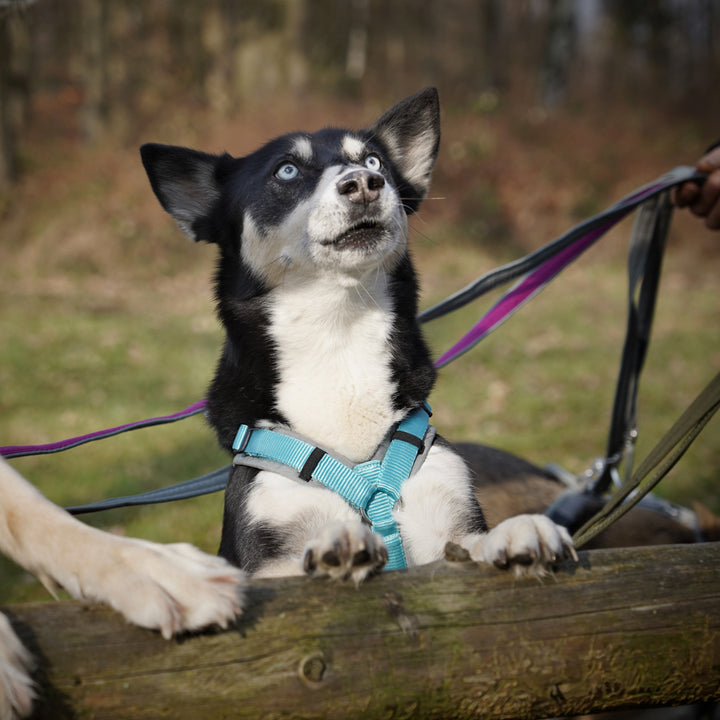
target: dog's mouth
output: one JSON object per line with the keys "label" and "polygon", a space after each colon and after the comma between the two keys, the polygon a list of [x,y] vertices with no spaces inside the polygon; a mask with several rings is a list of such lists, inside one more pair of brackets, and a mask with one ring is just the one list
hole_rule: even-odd
{"label": "dog's mouth", "polygon": [[385,229],[383,225],[375,221],[367,220],[354,224],[351,228],[332,240],[323,241],[321,245],[332,246],[337,249],[357,249],[359,250],[368,249],[376,244],[380,239]]}

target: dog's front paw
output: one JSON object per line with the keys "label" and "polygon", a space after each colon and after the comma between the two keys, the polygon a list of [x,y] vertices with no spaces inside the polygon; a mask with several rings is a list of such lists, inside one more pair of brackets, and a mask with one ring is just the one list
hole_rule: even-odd
{"label": "dog's front paw", "polygon": [[577,558],[571,537],[565,528],[556,524],[546,516],[525,514],[510,518],[502,522],[488,533],[480,538],[474,547],[470,549],[471,556],[474,560],[488,563],[502,569],[513,567],[518,572],[527,572],[539,575],[547,573],[555,563],[566,557]]}
{"label": "dog's front paw", "polygon": [[32,658],[15,634],[6,616],[0,613],[0,718],[8,718],[12,720],[28,716],[31,711],[34,694],[30,673]]}
{"label": "dog's front paw", "polygon": [[325,527],[323,531],[306,546],[303,562],[304,572],[314,576],[328,576],[333,579],[345,581],[351,579],[357,586],[369,575],[380,570],[388,561],[388,554],[384,541],[367,526],[359,522],[350,523],[334,523]]}
{"label": "dog's front paw", "polygon": [[192,631],[213,625],[225,628],[241,612],[245,579],[244,573],[219,557],[207,555],[191,545],[183,543],[162,544],[131,538],[114,537],[103,533],[95,535],[95,543],[98,548],[94,562],[87,562],[78,575],[79,587],[65,586],[74,596],[106,603],[125,616],[128,621],[145,628],[159,629],[165,638],[184,631]]}

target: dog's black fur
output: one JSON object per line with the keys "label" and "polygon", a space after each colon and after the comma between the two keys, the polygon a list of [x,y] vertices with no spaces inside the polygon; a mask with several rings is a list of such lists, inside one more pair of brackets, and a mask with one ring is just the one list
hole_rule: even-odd
{"label": "dog's black fur", "polygon": [[[342,452],[343,442],[362,460],[368,459],[397,420],[424,403],[434,383],[435,370],[416,319],[418,290],[415,272],[407,250],[407,216],[415,212],[426,193],[440,140],[438,92],[430,87],[392,107],[370,129],[354,131],[329,127],[312,134],[293,133],[277,138],[246,157],[217,156],[164,145],[143,145],[141,156],[157,198],[191,238],[218,244],[220,256],[216,279],[217,312],[228,336],[208,396],[208,417],[223,447],[230,450],[239,425],[285,426],[311,437],[316,443]],[[235,467],[228,486],[220,554],[250,572],[295,553],[336,513],[308,504],[290,524],[276,521],[280,508],[251,509],[253,498],[259,498],[257,469]],[[347,390],[364,372],[361,358],[349,358],[347,368],[323,378],[283,369],[282,352],[304,334],[332,332],[337,322],[348,335],[377,308],[378,321],[367,325],[370,335],[379,324],[388,328],[384,341],[358,341],[348,352],[367,356],[369,395],[386,386],[376,408],[363,403],[363,388]],[[485,534],[485,520],[466,479],[461,479],[456,490],[446,538]],[[299,287],[307,309],[314,283],[320,283],[317,303],[347,303],[351,317],[335,316],[330,306],[315,324],[300,316],[301,330],[284,325],[286,315],[296,307],[280,300]],[[358,452],[353,419],[342,415],[345,395],[349,404],[360,404],[359,415],[365,425],[356,432],[365,443]],[[328,412],[332,426],[322,432],[310,430],[317,415]],[[292,395],[303,382],[316,385],[316,396]],[[438,442],[436,452],[451,452]],[[335,502],[323,494],[319,503]],[[364,549],[369,539],[357,540]],[[262,472],[264,486],[271,482]],[[278,306],[286,313],[278,319]]]}

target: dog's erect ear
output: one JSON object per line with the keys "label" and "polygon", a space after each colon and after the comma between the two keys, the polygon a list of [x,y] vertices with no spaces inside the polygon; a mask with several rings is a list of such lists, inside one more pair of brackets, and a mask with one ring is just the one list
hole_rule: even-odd
{"label": "dog's erect ear", "polygon": [[219,170],[221,165],[232,159],[227,155],[216,156],[181,147],[156,144],[145,144],[140,149],[143,164],[148,175],[153,190],[165,210],[174,217],[182,231],[192,239],[212,241],[207,232],[209,226],[208,219],[221,193],[220,175]]}
{"label": "dog's erect ear", "polygon": [[438,152],[440,137],[440,117],[438,93],[434,87],[429,87],[403,100],[382,115],[369,130],[384,143],[394,164],[416,193],[412,199],[419,202],[426,194],[429,188],[431,174]]}

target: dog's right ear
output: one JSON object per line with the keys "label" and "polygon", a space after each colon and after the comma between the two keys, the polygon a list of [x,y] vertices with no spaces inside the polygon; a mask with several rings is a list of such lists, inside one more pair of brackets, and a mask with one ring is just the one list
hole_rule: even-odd
{"label": "dog's right ear", "polygon": [[425,197],[429,188],[431,173],[438,153],[440,138],[440,113],[438,93],[434,87],[428,87],[400,102],[383,114],[370,129],[371,133],[376,136],[384,143],[393,162],[409,186],[399,188],[406,210],[412,212],[416,210],[421,199]]}
{"label": "dog's right ear", "polygon": [[187,236],[194,240],[213,241],[208,232],[213,223],[208,222],[215,206],[221,195],[221,175],[220,168],[233,159],[228,155],[212,155],[181,147],[149,143],[140,148],[141,158],[154,192],[164,209],[174,218],[181,229]]}

